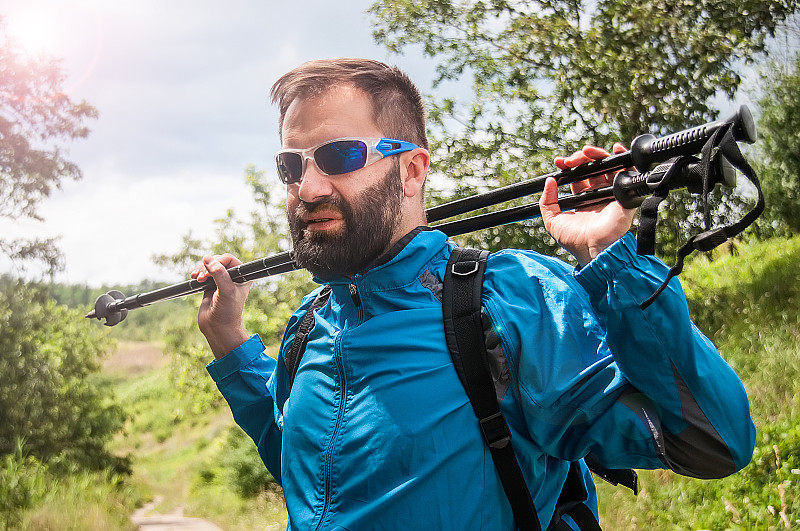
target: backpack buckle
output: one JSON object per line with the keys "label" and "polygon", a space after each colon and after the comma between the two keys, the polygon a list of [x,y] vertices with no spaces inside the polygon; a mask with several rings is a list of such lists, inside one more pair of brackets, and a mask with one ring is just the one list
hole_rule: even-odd
{"label": "backpack buckle", "polygon": [[488,417],[478,420],[485,440],[488,446],[495,449],[501,449],[506,447],[509,443],[512,435],[503,414],[499,412]]}

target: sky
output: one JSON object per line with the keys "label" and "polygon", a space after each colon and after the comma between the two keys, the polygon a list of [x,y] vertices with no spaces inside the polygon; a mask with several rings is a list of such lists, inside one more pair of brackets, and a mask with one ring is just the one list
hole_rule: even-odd
{"label": "sky", "polygon": [[[105,0],[2,0],[0,15],[6,18],[8,31],[30,49],[42,50],[62,58],[64,90],[73,101],[85,100],[98,109],[100,118],[89,122],[90,137],[63,144],[68,159],[78,164],[84,175],[80,181],[63,183],[38,209],[45,221],[0,222],[3,237],[59,237],[67,268],[54,279],[59,282],[117,286],[147,279],[178,282],[186,275],[153,264],[154,255],[178,252],[184,234],[206,240],[214,237],[214,221],[231,208],[244,217],[252,204],[243,175],[249,164],[265,170],[280,191],[272,158],[280,146],[277,133],[277,113],[267,94],[277,77],[307,60],[340,56],[367,57],[398,65],[425,91],[430,91],[434,62],[409,50],[402,56],[390,54],[372,39],[373,22],[365,12],[372,0],[349,0],[345,2],[256,0],[144,0],[117,2]],[[0,272],[20,272],[12,263],[0,261]]]}

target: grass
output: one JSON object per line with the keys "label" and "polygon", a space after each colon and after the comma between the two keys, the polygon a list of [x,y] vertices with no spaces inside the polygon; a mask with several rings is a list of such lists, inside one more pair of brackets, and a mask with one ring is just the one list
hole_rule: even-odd
{"label": "grass", "polygon": [[[259,528],[286,528],[286,515],[280,490],[276,485],[252,497],[240,497],[233,486],[222,477],[215,481],[207,481],[207,471],[224,459],[227,451],[226,445],[232,430],[238,430],[227,407],[223,404],[200,414],[194,413],[192,398],[177,391],[168,374],[169,366],[162,361],[154,360],[156,367],[148,371],[143,371],[133,377],[123,377],[112,361],[105,375],[121,403],[126,404],[131,415],[123,434],[116,440],[115,445],[120,454],[134,454],[133,479],[147,490],[148,498],[161,500],[155,511],[162,514],[183,506],[185,516],[209,519],[224,529],[232,531]],[[260,460],[254,445],[248,438],[245,446],[246,458],[260,465]],[[147,343],[142,348],[147,352]]]}
{"label": "grass", "polygon": [[255,447],[234,423],[229,410],[223,403],[198,414],[192,397],[180,392],[169,377],[169,364],[159,345],[153,342],[119,342],[117,352],[107,360],[101,373],[93,377],[93,382],[124,407],[129,416],[123,431],[114,440],[112,449],[118,455],[132,455],[132,476],[116,476],[106,473],[75,472],[67,476],[54,476],[41,466],[20,461],[29,476],[34,475],[32,495],[34,499],[28,508],[7,517],[0,512],[0,529],[49,530],[135,530],[130,518],[136,508],[154,500],[160,500],[152,512],[163,515],[182,507],[184,516],[208,519],[227,531],[262,529],[286,529],[286,512],[280,489],[270,477],[266,489],[259,488],[254,495],[241,496],[237,490],[237,478],[223,469],[237,463],[230,456],[263,469]]}
{"label": "grass", "polygon": [[35,531],[59,530],[74,531],[134,530],[135,526],[129,521],[129,516],[136,502],[141,500],[141,493],[135,485],[120,478],[101,473],[78,473],[66,478],[48,480],[48,491],[41,503],[35,510],[26,515],[21,527]]}

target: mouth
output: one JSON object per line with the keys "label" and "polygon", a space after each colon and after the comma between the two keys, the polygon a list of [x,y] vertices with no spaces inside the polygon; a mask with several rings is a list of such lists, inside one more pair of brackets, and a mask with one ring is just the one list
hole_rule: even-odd
{"label": "mouth", "polygon": [[337,209],[333,209],[329,206],[320,208],[301,217],[307,230],[314,231],[330,230],[338,227],[344,222],[343,217]]}
{"label": "mouth", "polygon": [[304,220],[304,221],[307,225],[311,225],[329,222],[335,220],[335,218],[331,217],[316,217],[318,218],[308,219]]}

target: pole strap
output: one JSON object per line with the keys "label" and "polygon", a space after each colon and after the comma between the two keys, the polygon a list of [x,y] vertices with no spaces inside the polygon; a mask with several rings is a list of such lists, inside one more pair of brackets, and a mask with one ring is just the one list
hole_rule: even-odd
{"label": "pole strap", "polygon": [[[764,208],[764,198],[760,183],[755,171],[742,154],[734,137],[730,124],[716,130],[712,136],[704,145],[701,151],[700,163],[691,170],[702,179],[702,199],[704,206],[704,232],[692,236],[676,253],[676,263],[670,269],[666,278],[656,291],[640,306],[642,310],[646,309],[666,288],[670,280],[682,272],[685,258],[695,250],[705,252],[713,249],[739,234],[759,217]],[[723,156],[755,186],[758,195],[756,205],[737,222],[718,228],[710,228],[711,220],[708,203],[708,194],[715,181],[714,171],[718,171],[713,163],[717,156]],[[654,254],[655,227],[657,219],[657,207],[670,191],[670,185],[667,181],[659,187],[654,194],[643,203],[639,230],[637,234],[637,253],[642,254]]]}

